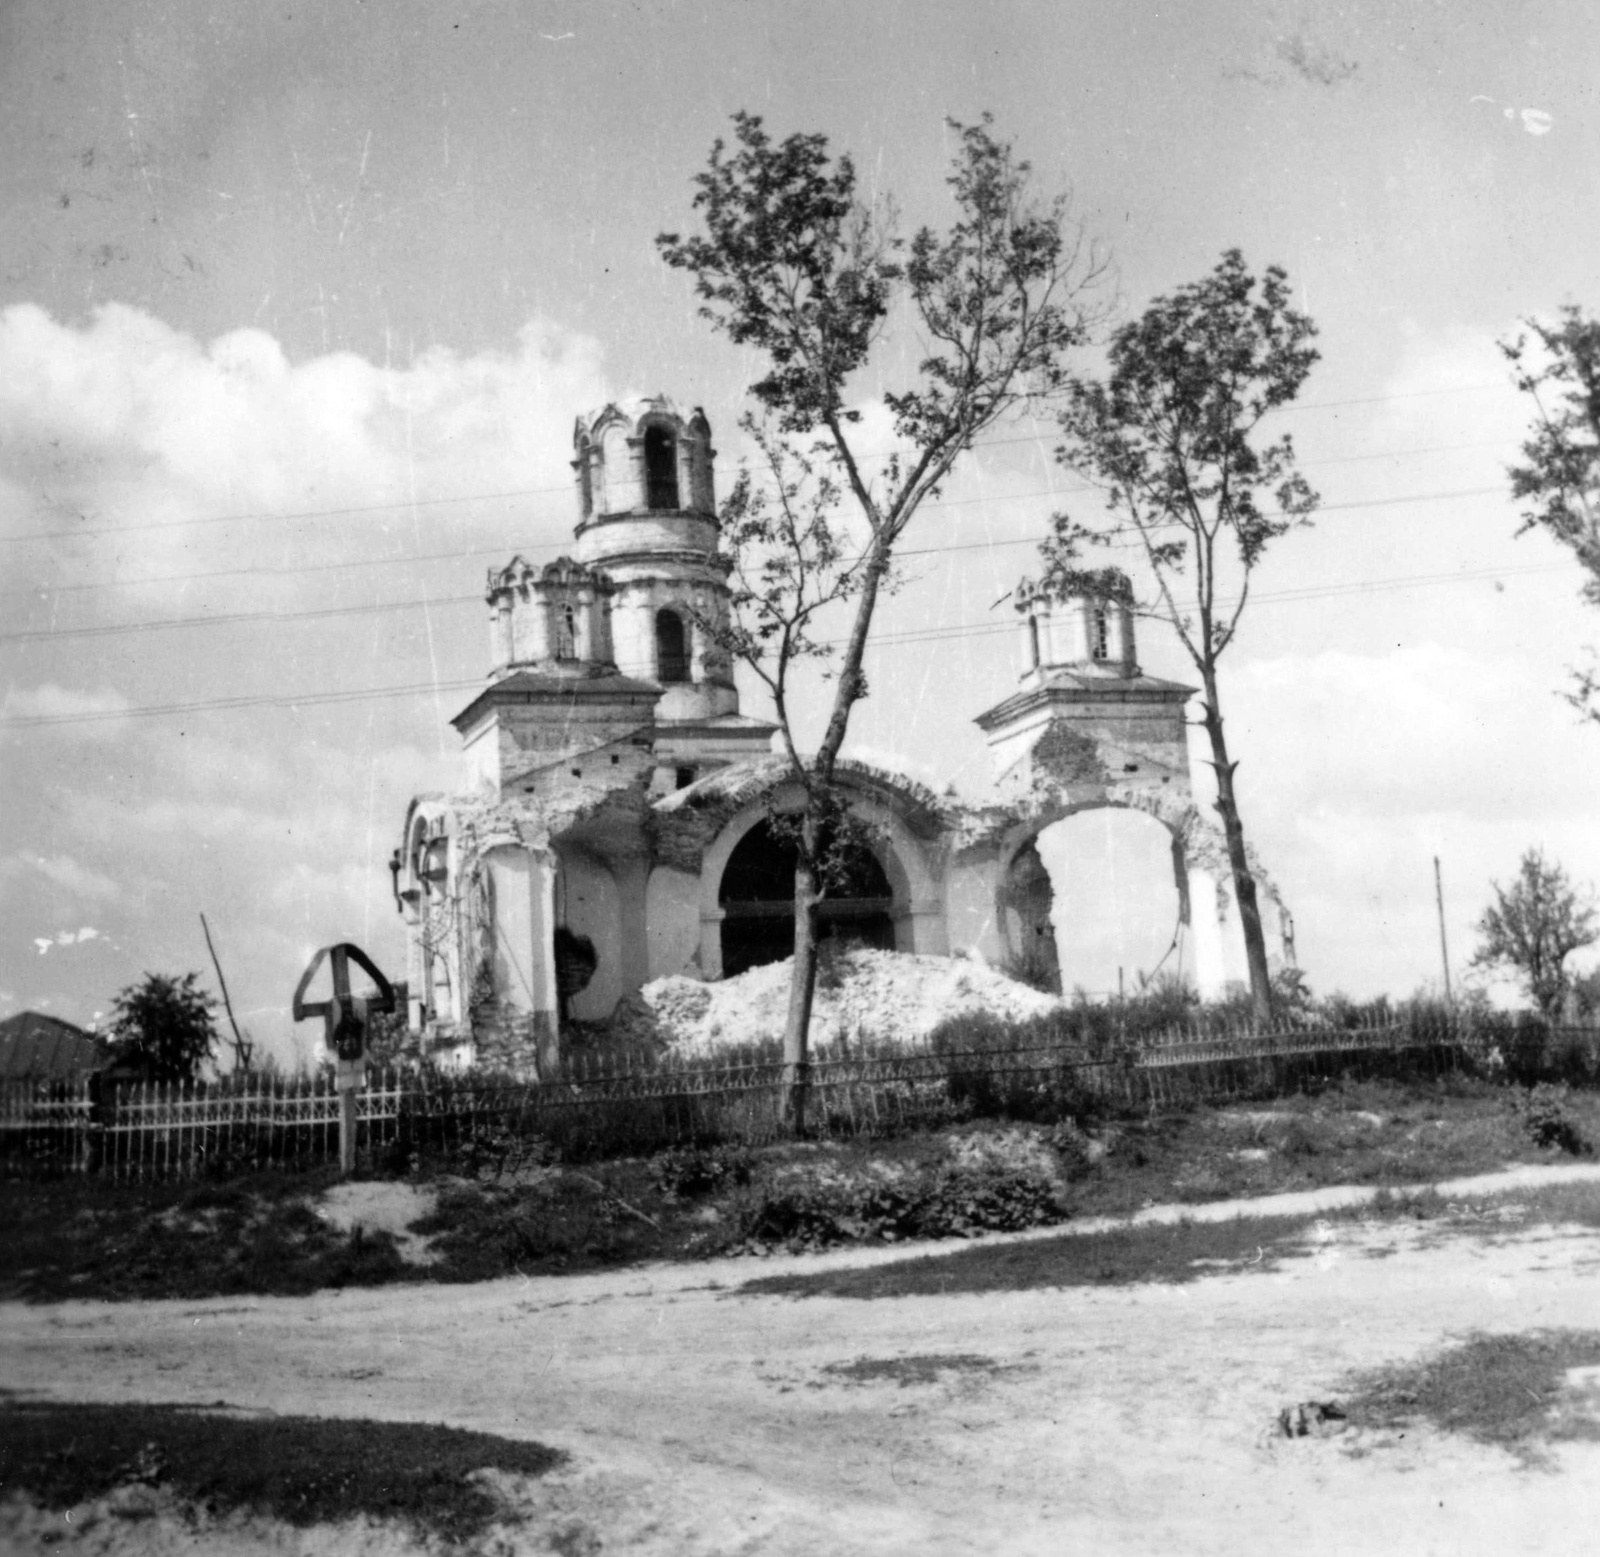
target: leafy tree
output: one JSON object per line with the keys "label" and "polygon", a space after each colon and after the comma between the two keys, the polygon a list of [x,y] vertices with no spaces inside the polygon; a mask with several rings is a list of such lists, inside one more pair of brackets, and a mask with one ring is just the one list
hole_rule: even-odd
{"label": "leafy tree", "polygon": [[1600,939],[1595,909],[1588,896],[1578,893],[1560,867],[1546,861],[1541,850],[1532,849],[1523,856],[1517,877],[1507,888],[1491,882],[1495,900],[1477,924],[1482,941],[1472,960],[1472,966],[1510,968],[1547,1020],[1556,1016],[1571,981],[1564,967],[1566,957]]}
{"label": "leafy tree", "polygon": [[[1555,325],[1528,320],[1526,333],[1500,344],[1512,366],[1517,387],[1531,398],[1537,411],[1531,434],[1522,447],[1524,463],[1509,468],[1513,496],[1524,504],[1518,535],[1541,528],[1573,553],[1584,573],[1583,594],[1589,603],[1600,606],[1600,321],[1586,318],[1576,306],[1568,305]],[[1600,688],[1600,670],[1593,665],[1575,674],[1576,685],[1567,699],[1588,717],[1600,722],[1595,700]]]}
{"label": "leafy tree", "polygon": [[1293,400],[1317,359],[1314,322],[1291,307],[1287,275],[1275,266],[1255,278],[1238,250],[1230,250],[1207,277],[1153,301],[1142,316],[1113,332],[1104,379],[1075,378],[1060,420],[1065,441],[1057,456],[1065,466],[1099,484],[1110,508],[1111,522],[1091,527],[1059,514],[1043,547],[1046,583],[1066,595],[1097,576],[1080,566],[1081,548],[1131,531],[1141,544],[1154,581],[1155,599],[1140,609],[1172,626],[1202,679],[1201,707],[1247,954],[1253,1013],[1264,1022],[1272,1013],[1271,983],[1256,891],[1235,791],[1236,764],[1226,740],[1217,664],[1240,630],[1254,572],[1272,541],[1308,520],[1319,499],[1296,468],[1292,438],[1263,439],[1260,429],[1267,415]]}
{"label": "leafy tree", "polygon": [[138,1067],[148,1079],[160,1081],[190,1080],[204,1061],[213,1057],[218,1036],[212,1013],[216,999],[196,986],[198,974],[190,973],[178,978],[148,973],[142,983],[125,988],[117,995],[107,1036],[119,1060]]}
{"label": "leafy tree", "polygon": [[[695,235],[662,234],[656,241],[667,264],[688,271],[712,327],[760,358],[760,376],[749,388],[760,412],[742,420],[766,469],[760,482],[745,474],[724,509],[724,541],[738,569],[737,614],[723,645],[753,670],[771,693],[789,766],[805,797],[795,828],[795,962],[784,1044],[791,1077],[791,1116],[803,1123],[804,1080],[817,954],[817,906],[849,850],[850,830],[834,775],[854,707],[869,691],[862,667],[880,594],[892,587],[895,544],[961,455],[990,426],[1030,398],[1058,391],[1065,381],[1064,355],[1085,339],[1104,262],[1069,220],[1065,197],[1041,203],[1032,194],[1029,166],[992,133],[989,115],[976,125],[951,124],[957,143],[948,182],[956,212],[949,228],[897,238],[892,213],[863,203],[850,157],[831,158],[825,136],[799,133],[774,143],[754,114],[734,117],[734,147],[717,140],[692,202],[705,230]],[[809,756],[800,752],[793,721],[794,672],[803,664],[825,673],[832,696],[821,744]],[[857,441],[867,374],[899,384],[882,392],[899,446],[869,476]],[[837,607],[850,613],[844,646],[834,649],[818,633],[818,620]],[[909,372],[891,350],[895,325],[916,336]]]}

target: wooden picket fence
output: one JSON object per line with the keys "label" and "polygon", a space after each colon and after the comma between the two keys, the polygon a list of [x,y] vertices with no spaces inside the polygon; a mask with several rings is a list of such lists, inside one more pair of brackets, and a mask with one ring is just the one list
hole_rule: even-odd
{"label": "wooden picket fence", "polygon": [[[927,1043],[891,1047],[858,1043],[819,1048],[805,1075],[808,1130],[819,1137],[877,1136],[971,1117],[1060,1118],[1093,1101],[1118,1107],[1167,1108],[1204,1100],[1273,1095],[1349,1070],[1437,1073],[1464,1064],[1492,1070],[1496,1053],[1472,1029],[1441,1025],[1424,1030],[1405,1019],[1352,1028],[1288,1028],[1267,1032],[1182,1029],[1128,1043],[1004,1042],[959,1049]],[[758,1145],[780,1137],[785,1068],[770,1046],[699,1061],[614,1053],[573,1056],[555,1081],[539,1082],[421,1070],[372,1070],[357,1095],[358,1150],[369,1164],[394,1171],[443,1155],[470,1172],[534,1152],[572,1160],[719,1140]],[[0,1087],[0,1173],[28,1176],[77,1172],[144,1182],[282,1168],[320,1167],[338,1160],[339,1097],[329,1076],[283,1077],[249,1073],[202,1083],[8,1083]],[[1593,1073],[1600,1072],[1600,1032],[1545,1029],[1540,1041]]]}

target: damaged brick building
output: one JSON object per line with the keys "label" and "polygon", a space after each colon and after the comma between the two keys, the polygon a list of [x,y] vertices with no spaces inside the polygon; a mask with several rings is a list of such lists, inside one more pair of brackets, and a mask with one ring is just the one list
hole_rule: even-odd
{"label": "damaged brick building", "polygon": [[[488,576],[491,666],[485,686],[452,722],[463,739],[467,781],[460,795],[419,797],[410,804],[395,868],[408,939],[409,1021],[423,1051],[440,1060],[538,1074],[556,1063],[563,1017],[603,1021],[623,996],[668,973],[714,980],[787,955],[792,942],[792,856],[770,821],[799,799],[771,745],[775,727],[741,712],[732,667],[707,628],[730,611],[727,559],[719,553],[710,428],[704,416],[655,397],[608,407],[578,419],[573,441],[579,517],[571,554],[541,567],[517,557]],[[1050,824],[1095,806],[1138,809],[1168,829],[1180,907],[1201,994],[1217,995],[1237,968],[1220,840],[1192,803],[1184,712],[1191,689],[1141,672],[1127,581],[1107,572],[1092,594],[1062,602],[1025,585],[1017,591],[1025,667],[1018,691],[976,718],[995,757],[993,790],[977,803],[937,794],[903,776],[847,760],[838,783],[866,838],[846,888],[824,905],[825,928],[886,949],[976,958],[1048,981],[1056,965],[1051,886],[1036,841]]]}

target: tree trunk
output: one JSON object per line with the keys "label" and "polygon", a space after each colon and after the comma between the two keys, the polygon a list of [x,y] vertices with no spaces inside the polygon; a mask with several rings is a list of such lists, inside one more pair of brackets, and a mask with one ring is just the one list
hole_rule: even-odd
{"label": "tree trunk", "polygon": [[781,1110],[785,1123],[797,1136],[803,1132],[810,1073],[809,1034],[817,965],[817,907],[819,895],[814,868],[821,834],[815,794],[831,790],[836,764],[848,727],[851,710],[861,694],[861,669],[879,587],[888,563],[888,546],[880,536],[868,561],[852,629],[841,664],[833,710],[813,767],[796,866],[794,899],[795,919],[794,958],[784,1042],[784,1076]]}
{"label": "tree trunk", "polygon": [[810,1067],[808,1042],[818,957],[817,922],[817,894],[814,873],[808,861],[815,857],[815,824],[809,816],[802,824],[803,843],[795,874],[794,899],[795,926],[794,957],[785,1030],[783,1055],[784,1069],[779,1113],[787,1130],[797,1137],[804,1133]]}
{"label": "tree trunk", "polygon": [[1272,1021],[1271,977],[1254,879],[1250,869],[1233,782],[1234,768],[1227,751],[1214,668],[1202,665],[1205,698],[1203,712],[1217,783],[1216,809],[1222,818],[1230,866],[1244,939],[1253,1013],[1257,1024],[1264,1028]]}

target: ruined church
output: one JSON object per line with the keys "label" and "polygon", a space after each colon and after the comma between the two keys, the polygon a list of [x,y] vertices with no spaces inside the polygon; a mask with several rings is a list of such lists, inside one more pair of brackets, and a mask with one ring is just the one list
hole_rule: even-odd
{"label": "ruined church", "polygon": [[[622,998],[664,974],[718,980],[791,953],[793,849],[771,822],[800,797],[773,745],[775,726],[742,712],[732,666],[709,628],[728,619],[730,562],[719,550],[711,430],[704,415],[653,397],[579,417],[573,438],[578,516],[571,553],[540,567],[517,556],[488,575],[490,668],[483,688],[452,721],[464,744],[461,793],[413,799],[393,866],[408,937],[409,1024],[419,1051],[440,1063],[484,1065],[532,1076],[552,1073],[568,1020],[603,1022]],[[1082,597],[1062,600],[1024,584],[1015,594],[1024,656],[1018,690],[976,718],[995,759],[990,793],[962,800],[861,762],[843,762],[838,782],[863,838],[846,884],[823,904],[823,931],[891,950],[975,958],[1045,983],[1058,978],[1050,880],[1035,843],[1046,826],[1091,807],[1131,807],[1167,828],[1189,966],[1203,996],[1217,996],[1242,967],[1220,838],[1194,807],[1185,734],[1186,687],[1141,672],[1128,582],[1110,570]]]}

